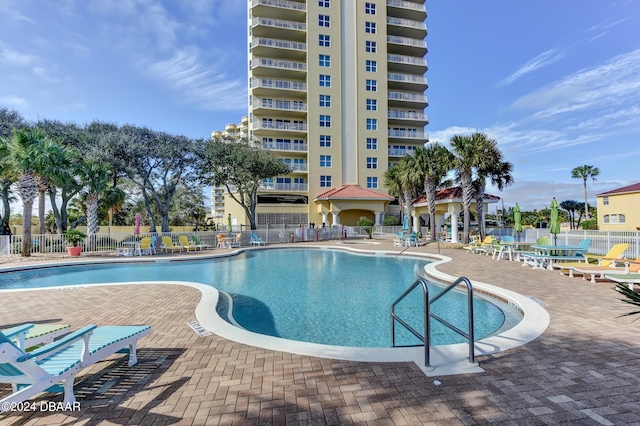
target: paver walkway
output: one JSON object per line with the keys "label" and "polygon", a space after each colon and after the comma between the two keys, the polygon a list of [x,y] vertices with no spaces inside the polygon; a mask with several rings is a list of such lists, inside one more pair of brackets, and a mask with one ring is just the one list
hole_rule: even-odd
{"label": "paver walkway", "polygon": [[[442,249],[442,254],[452,257],[454,262],[438,267],[444,272],[490,283],[542,300],[551,316],[551,326],[536,340],[524,346],[501,353],[477,358],[486,373],[426,378],[414,364],[351,362],[295,355],[252,347],[215,336],[199,337],[185,323],[195,320],[194,310],[200,296],[197,290],[176,285],[116,286],[1,294],[0,327],[27,321],[52,321],[79,326],[87,324],[150,324],[153,333],[140,341],[137,366],[127,367],[123,357],[114,356],[77,376],[75,389],[82,409],[60,413],[44,412],[15,412],[0,418],[0,424],[183,425],[321,424],[411,425],[430,424],[496,424],[531,425],[554,424],[607,425],[640,424],[640,321],[632,322],[633,317],[618,317],[631,309],[620,300],[611,283],[591,284],[578,278],[571,279],[550,271],[534,271],[515,262],[499,261],[453,249]],[[44,394],[33,401],[62,401],[60,396]],[[434,247],[410,248],[410,251],[437,252]],[[399,250],[387,242],[374,249]],[[0,397],[10,389],[0,384]]]}

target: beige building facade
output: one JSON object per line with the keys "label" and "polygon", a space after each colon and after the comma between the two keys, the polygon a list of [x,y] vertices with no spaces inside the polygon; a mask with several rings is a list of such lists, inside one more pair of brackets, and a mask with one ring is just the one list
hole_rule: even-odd
{"label": "beige building facade", "polygon": [[597,217],[599,230],[606,231],[619,231],[640,230],[640,183],[631,185],[611,190],[597,195]]}
{"label": "beige building facade", "polygon": [[[248,82],[249,92],[248,137],[260,143],[290,165],[291,173],[265,180],[259,199],[257,223],[259,227],[271,223],[316,223],[353,225],[364,216],[380,223],[391,206],[384,184],[384,173],[394,163],[429,140],[424,128],[428,121],[424,111],[428,104],[426,96],[427,46],[426,8],[424,1],[384,0],[314,0],[304,1],[282,0],[248,0]],[[241,224],[249,223],[244,213],[226,201],[225,208]],[[340,203],[328,203],[325,194],[353,194],[353,199],[340,199]]]}

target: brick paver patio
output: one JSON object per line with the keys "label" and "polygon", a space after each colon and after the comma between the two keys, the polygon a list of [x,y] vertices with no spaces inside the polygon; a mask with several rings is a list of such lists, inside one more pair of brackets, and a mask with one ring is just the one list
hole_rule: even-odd
{"label": "brick paver patio", "polygon": [[[18,412],[0,415],[0,424],[56,425],[61,424],[151,425],[340,424],[393,425],[448,424],[506,424],[521,425],[555,424],[606,425],[640,424],[640,321],[618,316],[631,310],[606,281],[595,284],[562,276],[556,272],[534,271],[515,262],[501,261],[452,249],[441,250],[455,261],[438,267],[442,272],[490,283],[542,300],[552,319],[546,333],[527,345],[501,353],[477,358],[485,373],[426,378],[413,363],[363,363],[302,356],[248,346],[215,336],[199,337],[185,324],[196,319],[194,311],[200,297],[196,289],[175,285],[115,286],[9,293],[1,295],[0,326],[39,321],[71,324],[76,328],[86,324],[150,324],[153,333],[140,341],[137,366],[127,367],[124,356],[114,356],[81,373],[76,380],[76,394],[81,405],[80,411],[52,412]],[[32,401],[62,401],[59,395],[43,394]],[[434,254],[435,246],[409,249]],[[399,250],[387,242],[374,249]],[[0,384],[0,397],[10,389]]]}

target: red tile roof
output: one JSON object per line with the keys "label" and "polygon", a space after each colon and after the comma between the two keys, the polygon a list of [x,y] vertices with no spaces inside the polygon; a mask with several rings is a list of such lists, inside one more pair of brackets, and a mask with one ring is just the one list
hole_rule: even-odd
{"label": "red tile roof", "polygon": [[[462,191],[461,187],[452,187],[450,188],[443,189],[436,192],[436,201],[439,201],[453,199],[462,199]],[[496,201],[500,200],[500,197],[490,194],[484,193],[484,200],[491,201]],[[426,197],[422,197],[414,201],[414,203],[417,204],[426,202]]]}
{"label": "red tile roof", "polygon": [[316,200],[322,199],[326,200],[331,199],[349,199],[372,200],[393,200],[394,197],[369,189],[363,188],[357,185],[344,185],[339,188],[333,188],[320,194],[316,198]]}
{"label": "red tile roof", "polygon": [[598,196],[603,195],[634,192],[640,192],[640,183],[630,185],[605,192],[598,194]]}

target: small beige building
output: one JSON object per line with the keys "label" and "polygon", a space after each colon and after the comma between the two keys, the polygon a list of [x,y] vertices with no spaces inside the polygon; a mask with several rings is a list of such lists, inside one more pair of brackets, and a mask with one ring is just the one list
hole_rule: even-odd
{"label": "small beige building", "polygon": [[640,183],[631,185],[604,192],[597,195],[597,216],[599,229],[605,231],[617,231],[640,230]]}

